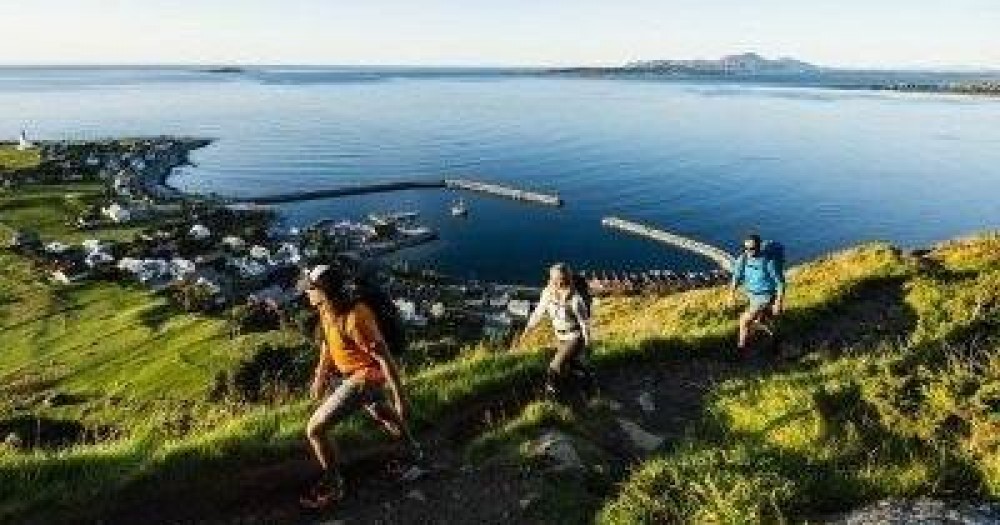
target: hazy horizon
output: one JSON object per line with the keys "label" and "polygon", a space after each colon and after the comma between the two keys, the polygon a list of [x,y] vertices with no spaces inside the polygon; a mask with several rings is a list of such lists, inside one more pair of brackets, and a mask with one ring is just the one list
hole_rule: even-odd
{"label": "hazy horizon", "polygon": [[638,60],[711,58],[751,51],[772,58],[787,56],[830,67],[865,69],[1000,69],[1000,41],[994,28],[1000,27],[1000,3],[990,0],[956,0],[947,5],[933,0],[884,0],[876,5],[860,0],[845,0],[834,5],[815,5],[789,0],[762,0],[751,4],[734,0],[657,2],[638,0],[619,6],[595,0],[555,0],[541,4],[519,0],[499,4],[455,5],[445,0],[427,0],[419,3],[385,0],[358,5],[310,0],[206,0],[195,5],[157,0],[141,2],[81,0],[39,0],[29,3],[4,2],[0,7],[0,19],[5,20],[5,44],[0,50],[0,64],[7,66],[198,65],[491,67],[611,66]]}
{"label": "hazy horizon", "polygon": [[[225,67],[234,67],[247,69],[288,68],[309,68],[406,69],[474,70],[479,69],[518,70],[548,70],[553,68],[574,67],[609,67],[620,66],[637,61],[674,60],[713,60],[732,55],[755,52],[749,50],[729,53],[716,56],[700,56],[696,57],[670,56],[640,58],[615,64],[595,64],[581,63],[550,65],[528,64],[434,64],[376,63],[292,63],[221,62],[105,63],[0,63],[0,69],[99,69],[103,68],[140,69],[148,68],[153,69],[207,69]],[[991,73],[1000,72],[1000,66],[982,66],[958,64],[891,66],[832,65],[814,62],[805,57],[787,55],[771,56],[761,55],[768,59],[790,58],[828,69],[867,71],[900,71],[954,73]]]}

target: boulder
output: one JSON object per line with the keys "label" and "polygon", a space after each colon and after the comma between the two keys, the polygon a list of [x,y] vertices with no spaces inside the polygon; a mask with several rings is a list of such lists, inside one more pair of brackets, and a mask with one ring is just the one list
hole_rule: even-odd
{"label": "boulder", "polygon": [[640,407],[644,412],[649,413],[655,412],[656,408],[652,395],[648,391],[644,391],[638,396],[637,401]]}
{"label": "boulder", "polygon": [[616,418],[620,427],[635,447],[647,453],[651,452],[661,447],[665,441],[665,437],[648,432],[636,423],[624,418]]}
{"label": "boulder", "polygon": [[542,435],[531,448],[535,456],[547,458],[554,464],[552,470],[557,472],[582,470],[584,466],[570,436],[557,430],[550,430]]}

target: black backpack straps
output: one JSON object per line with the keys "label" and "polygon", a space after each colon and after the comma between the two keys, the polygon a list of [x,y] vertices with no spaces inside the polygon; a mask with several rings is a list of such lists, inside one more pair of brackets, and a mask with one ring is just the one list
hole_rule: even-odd
{"label": "black backpack straps", "polygon": [[[580,318],[578,322],[583,323],[590,319],[591,315],[591,308],[590,299],[587,294],[578,292],[574,294],[574,297],[579,299],[580,306],[575,313]],[[571,305],[572,303],[572,297],[571,299]]]}

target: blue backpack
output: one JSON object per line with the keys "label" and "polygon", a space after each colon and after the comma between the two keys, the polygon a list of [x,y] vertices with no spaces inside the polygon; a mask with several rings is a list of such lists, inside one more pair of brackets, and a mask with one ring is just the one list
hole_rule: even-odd
{"label": "blue backpack", "polygon": [[765,259],[769,261],[773,261],[777,272],[781,275],[784,275],[785,271],[785,248],[783,244],[778,241],[769,240],[762,243],[762,254]]}
{"label": "blue backpack", "polygon": [[[769,240],[762,242],[761,251],[761,256],[767,261],[773,261],[777,273],[781,275],[785,274],[785,248],[783,244],[777,241]],[[740,267],[733,269],[742,272],[746,260],[745,255],[740,255],[735,264]]]}

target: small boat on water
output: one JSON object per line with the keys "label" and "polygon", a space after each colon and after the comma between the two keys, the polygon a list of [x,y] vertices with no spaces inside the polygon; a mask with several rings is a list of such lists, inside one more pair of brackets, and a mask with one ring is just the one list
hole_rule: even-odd
{"label": "small boat on water", "polygon": [[451,214],[456,217],[463,217],[468,215],[468,207],[463,199],[459,199],[451,205]]}

